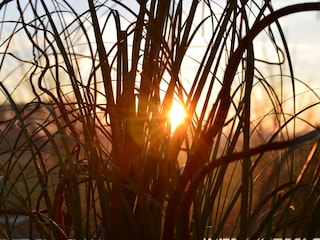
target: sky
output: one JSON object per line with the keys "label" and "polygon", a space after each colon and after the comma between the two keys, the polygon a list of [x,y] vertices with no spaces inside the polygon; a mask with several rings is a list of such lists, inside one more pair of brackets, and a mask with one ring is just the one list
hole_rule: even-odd
{"label": "sky", "polygon": [[[288,41],[296,65],[296,69],[298,76],[306,77],[312,81],[316,80],[318,74],[316,70],[320,68],[320,61],[316,60],[318,55],[320,58],[320,48],[318,43],[320,42],[320,13],[312,12],[305,13],[301,13],[288,16],[280,19],[282,25]],[[306,1],[296,0],[283,0],[279,1],[273,1],[274,10],[294,3],[301,3]],[[76,0],[68,0],[68,3],[75,8],[80,10],[86,7],[86,4],[79,4],[80,1]],[[9,4],[13,7],[11,12],[7,15],[14,19],[17,19],[17,11],[15,11],[15,5],[14,1]],[[132,0],[127,0],[128,3],[132,2]]]}
{"label": "sky", "polygon": [[[310,83],[314,82],[319,83],[320,61],[320,13],[314,12],[305,12],[303,13],[293,14],[279,19],[282,25],[291,51],[296,71],[297,77],[307,79]],[[289,0],[282,0],[280,1],[274,1],[275,9],[291,4],[304,2],[305,1]]]}
{"label": "sky", "polygon": [[[314,12],[304,12],[290,15],[279,19],[282,26],[290,52],[293,64],[294,72],[296,78],[302,81],[319,94],[320,92],[320,17],[320,13]],[[297,100],[297,107],[302,108],[311,103],[320,101],[311,94],[305,94],[304,91],[310,91],[297,81],[296,89],[298,97]],[[318,111],[313,111],[305,115],[309,122],[318,125],[320,124],[318,117],[319,107],[314,109]],[[305,1],[289,0],[282,0],[280,1],[273,1],[275,9],[291,4],[304,2]],[[262,53],[267,55],[269,54],[268,50],[264,47],[263,39],[257,37],[258,45],[261,45]]]}

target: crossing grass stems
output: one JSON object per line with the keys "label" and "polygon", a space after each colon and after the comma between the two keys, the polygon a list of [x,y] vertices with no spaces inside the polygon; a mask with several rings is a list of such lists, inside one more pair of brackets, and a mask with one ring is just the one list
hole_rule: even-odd
{"label": "crossing grass stems", "polygon": [[[68,1],[1,1],[1,60],[0,64],[2,100],[1,111],[6,117],[1,119],[0,203],[1,236],[8,238],[20,236],[62,239],[72,238],[145,239],[196,239],[228,237],[250,238],[291,237],[315,237],[320,235],[317,217],[320,211],[319,192],[319,129],[302,117],[304,113],[315,109],[319,103],[318,93],[306,85],[309,94],[318,100],[301,109],[297,108],[296,80],[287,41],[278,18],[300,12],[320,10],[320,3],[307,3],[292,5],[274,11],[271,1],[225,1],[218,3],[211,1],[138,1],[131,6],[125,1],[88,1],[81,10]],[[254,40],[258,34],[267,34],[279,61],[261,60],[257,56]],[[261,68],[261,61],[265,66],[275,66],[279,74],[276,78],[281,82],[280,89],[291,87],[290,112],[284,106],[287,100],[280,94]],[[258,87],[263,90],[265,100],[272,106],[258,122],[252,116],[255,92]],[[179,102],[186,110],[186,119],[175,130],[171,129],[168,114],[174,101]],[[22,104],[17,102],[16,92],[23,86],[29,86],[32,98]],[[19,64],[20,71],[24,71],[17,80],[16,70],[3,74],[12,61]],[[22,229],[17,220],[19,216],[28,216],[28,227]],[[270,117],[274,118],[273,130],[263,129],[263,123]],[[23,41],[27,47],[22,51],[15,51],[17,40]],[[296,127],[302,121],[310,128],[299,133]],[[199,37],[203,39],[200,50],[194,55],[193,49],[197,46]],[[17,19],[11,20],[10,11],[17,11]],[[17,82],[16,88],[10,91],[8,85]],[[185,77],[184,72],[189,68],[193,73]],[[285,68],[290,70],[288,76],[283,73]]]}

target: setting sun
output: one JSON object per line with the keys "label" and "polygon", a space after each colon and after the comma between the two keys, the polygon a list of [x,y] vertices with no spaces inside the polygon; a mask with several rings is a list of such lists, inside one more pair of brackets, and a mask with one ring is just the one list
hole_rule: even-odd
{"label": "setting sun", "polygon": [[173,102],[172,107],[169,113],[169,118],[171,125],[172,132],[173,131],[177,128],[179,124],[183,123],[184,120],[186,116],[186,112],[183,106],[180,104],[176,102]]}

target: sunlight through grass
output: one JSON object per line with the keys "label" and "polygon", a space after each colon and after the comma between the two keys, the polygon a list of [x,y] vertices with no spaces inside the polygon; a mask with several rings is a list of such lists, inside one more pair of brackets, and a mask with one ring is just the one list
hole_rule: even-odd
{"label": "sunlight through grass", "polygon": [[183,106],[179,103],[175,101],[174,101],[172,105],[172,107],[168,115],[170,123],[171,123],[171,131],[174,132],[177,127],[185,121],[186,115],[186,111]]}

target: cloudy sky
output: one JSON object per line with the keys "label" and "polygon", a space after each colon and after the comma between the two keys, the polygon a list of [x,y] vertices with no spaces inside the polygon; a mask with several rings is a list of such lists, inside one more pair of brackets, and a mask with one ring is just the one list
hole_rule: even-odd
{"label": "cloudy sky", "polygon": [[[311,82],[317,82],[318,87],[320,87],[320,79],[318,79],[320,75],[320,13],[312,12],[306,12],[304,13],[294,14],[280,19],[290,47],[296,71],[297,77],[299,77],[307,79]],[[275,8],[282,7],[289,4],[305,2],[304,1],[284,0],[280,1],[274,1]]]}
{"label": "cloudy sky", "polygon": [[[296,77],[305,81],[314,86],[314,88],[319,88],[320,82],[318,78],[320,71],[320,13],[312,12],[294,14],[280,19],[285,34],[290,48],[295,69]],[[275,9],[294,3],[304,2],[305,1],[289,0],[273,1],[273,3]],[[9,7],[6,16],[17,20],[16,2],[14,1],[10,3],[11,11]],[[258,47],[260,46],[261,54],[268,54],[267,46],[263,41],[263,37],[258,37],[256,42]],[[79,4],[80,1],[76,0],[68,0],[69,4],[80,9],[84,7]],[[25,48],[22,44],[14,46],[18,49]],[[1,68],[0,77],[3,77],[3,70]],[[0,17],[2,17],[3,13],[0,13]],[[4,39],[0,37],[0,42]],[[127,0],[131,3],[132,0]],[[0,50],[3,51],[3,47]]]}

